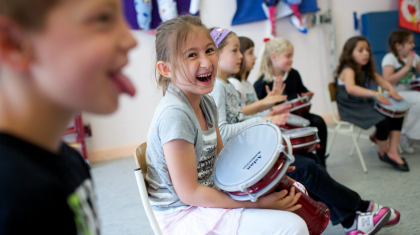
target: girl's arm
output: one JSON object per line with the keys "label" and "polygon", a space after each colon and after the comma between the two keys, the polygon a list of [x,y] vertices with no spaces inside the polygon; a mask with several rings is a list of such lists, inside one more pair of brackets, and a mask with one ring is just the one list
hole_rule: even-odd
{"label": "girl's arm", "polygon": [[341,73],[339,77],[339,79],[344,81],[345,84],[345,88],[348,94],[359,97],[376,97],[380,102],[385,104],[387,105],[391,104],[383,95],[379,94],[375,91],[359,86],[355,84],[355,74],[353,69],[349,68],[345,68]]}
{"label": "girl's arm", "polygon": [[[411,70],[415,54],[414,52],[411,52],[408,57],[407,63],[397,72],[395,72],[395,68],[393,65],[389,65],[383,66],[382,70],[384,79],[392,84],[396,84]],[[418,66],[418,64],[416,67],[416,71]]]}
{"label": "girl's arm", "polygon": [[379,86],[381,86],[383,89],[388,91],[388,97],[392,97],[397,100],[402,100],[402,98],[396,91],[392,84],[380,76],[379,74],[375,73],[375,79]]}
{"label": "girl's arm", "polygon": [[250,115],[264,111],[273,107],[275,104],[286,100],[287,96],[281,95],[270,95],[261,100],[259,100],[253,103],[242,107],[242,111],[244,115]]}
{"label": "girl's arm", "polygon": [[[170,174],[170,177],[178,196],[184,204],[201,207],[226,208],[259,208],[274,209],[292,211],[299,209],[302,205],[295,205],[300,196],[300,193],[295,194],[292,186],[292,189],[289,194],[284,190],[267,195],[259,198],[257,202],[245,201],[237,201],[232,199],[225,193],[212,188],[200,185],[197,181],[197,165],[194,147],[194,145],[185,140],[179,139],[175,139],[163,145],[163,150]],[[217,132],[218,143],[221,141],[220,134]]]}

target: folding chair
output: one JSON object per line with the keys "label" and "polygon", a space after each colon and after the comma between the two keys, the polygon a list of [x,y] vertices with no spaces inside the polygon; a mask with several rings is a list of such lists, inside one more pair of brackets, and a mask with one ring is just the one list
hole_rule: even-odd
{"label": "folding chair", "polygon": [[364,172],[367,173],[368,171],[365,164],[363,156],[360,150],[360,148],[358,144],[358,141],[360,137],[362,129],[360,127],[357,132],[357,136],[355,137],[354,133],[355,125],[346,121],[338,120],[334,112],[333,106],[333,102],[337,101],[336,100],[336,94],[337,88],[335,83],[331,83],[328,85],[328,89],[330,100],[329,104],[332,117],[336,125],[334,129],[334,131],[332,139],[329,145],[327,150],[327,154],[331,153],[330,152],[336,137],[337,133],[344,134],[350,134],[352,138],[354,144],[350,152],[350,156],[353,155],[353,149],[356,148],[362,167]]}
{"label": "folding chair", "polygon": [[139,189],[140,194],[142,203],[150,224],[153,230],[155,235],[162,235],[162,233],[156,219],[152,209],[148,198],[147,183],[145,179],[146,173],[147,173],[146,154],[147,142],[144,142],[136,148],[134,152],[134,156],[137,167],[134,171],[135,176],[137,181],[137,185]]}

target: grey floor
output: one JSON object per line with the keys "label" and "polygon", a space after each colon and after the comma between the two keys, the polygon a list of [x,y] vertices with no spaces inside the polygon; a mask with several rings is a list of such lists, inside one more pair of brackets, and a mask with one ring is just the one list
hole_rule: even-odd
{"label": "grey floor", "polygon": [[[376,150],[367,139],[360,139],[360,145],[369,173],[364,175],[357,155],[349,156],[352,141],[350,136],[338,135],[335,142],[330,156],[327,161],[328,171],[334,179],[359,193],[363,199],[373,199],[380,204],[398,209],[401,213],[401,221],[397,226],[383,229],[377,234],[398,235],[415,235],[420,234],[419,218],[420,214],[420,143],[417,143],[415,154],[404,156],[409,164],[411,172],[406,173],[398,171],[378,160]],[[134,158],[130,157],[112,161],[92,164],[92,172],[94,179],[103,234],[110,235],[153,234],[142,206],[133,171],[135,167]],[[341,225],[334,226],[330,224],[322,235],[344,235]]]}

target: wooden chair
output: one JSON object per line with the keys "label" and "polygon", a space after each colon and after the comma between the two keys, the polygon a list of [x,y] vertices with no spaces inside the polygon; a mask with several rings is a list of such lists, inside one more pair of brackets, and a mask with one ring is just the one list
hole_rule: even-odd
{"label": "wooden chair", "polygon": [[137,167],[134,171],[141,198],[142,203],[150,224],[153,230],[155,235],[162,235],[162,233],[156,219],[152,209],[148,198],[147,183],[145,179],[147,171],[146,154],[147,142],[144,142],[136,148],[134,152],[134,156]]}
{"label": "wooden chair", "polygon": [[355,148],[357,152],[364,172],[367,173],[368,171],[365,164],[363,156],[360,150],[360,148],[358,144],[358,141],[360,137],[362,129],[360,127],[355,137],[354,133],[355,125],[351,123],[340,120],[338,120],[336,116],[333,108],[333,104],[336,100],[336,96],[337,88],[335,83],[331,83],[328,85],[328,89],[330,100],[329,104],[332,117],[336,125],[334,129],[332,140],[331,140],[327,150],[327,154],[329,154],[333,145],[337,133],[344,134],[350,134],[352,138],[354,144],[350,152],[350,156],[353,155],[354,149]]}

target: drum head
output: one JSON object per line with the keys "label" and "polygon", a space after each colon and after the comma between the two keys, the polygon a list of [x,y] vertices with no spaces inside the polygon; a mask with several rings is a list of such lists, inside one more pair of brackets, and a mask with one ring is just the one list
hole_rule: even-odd
{"label": "drum head", "polygon": [[294,126],[298,126],[305,127],[309,126],[310,123],[309,120],[306,119],[294,114],[290,114],[289,118],[286,122],[286,123]]}
{"label": "drum head", "polygon": [[385,105],[377,101],[376,101],[378,105],[388,110],[396,112],[403,112],[408,110],[409,109],[409,105],[407,101],[403,100],[402,101],[398,101],[391,97],[386,97],[391,103],[391,105]]}
{"label": "drum head", "polygon": [[269,123],[262,123],[251,126],[239,133],[226,144],[216,159],[214,171],[214,181],[219,188],[226,191],[239,191],[240,187],[244,185],[247,187],[251,186],[260,180],[274,165],[279,155],[284,149],[282,142],[281,134],[279,128],[273,124]]}
{"label": "drum head", "polygon": [[283,132],[283,135],[289,138],[298,138],[308,136],[318,132],[318,129],[315,127],[307,127],[303,128],[299,128],[295,129],[287,130]]}

